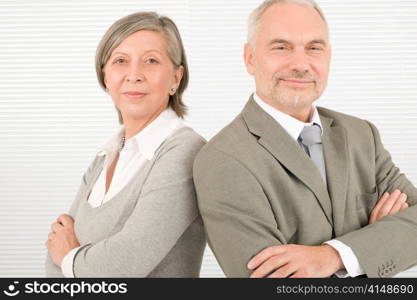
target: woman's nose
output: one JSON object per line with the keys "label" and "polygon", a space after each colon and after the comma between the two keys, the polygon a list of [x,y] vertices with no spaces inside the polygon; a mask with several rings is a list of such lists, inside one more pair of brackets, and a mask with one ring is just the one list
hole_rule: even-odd
{"label": "woman's nose", "polygon": [[145,77],[142,71],[137,67],[132,67],[128,72],[127,76],[126,77],[126,81],[131,83],[142,82],[144,81]]}

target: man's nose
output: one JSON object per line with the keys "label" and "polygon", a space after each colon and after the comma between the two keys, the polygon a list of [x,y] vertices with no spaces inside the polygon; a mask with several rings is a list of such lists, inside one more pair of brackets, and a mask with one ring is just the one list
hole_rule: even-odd
{"label": "man's nose", "polygon": [[298,72],[304,74],[310,72],[310,60],[309,56],[303,51],[299,50],[298,51],[294,51],[294,52],[291,59],[290,67],[292,71]]}

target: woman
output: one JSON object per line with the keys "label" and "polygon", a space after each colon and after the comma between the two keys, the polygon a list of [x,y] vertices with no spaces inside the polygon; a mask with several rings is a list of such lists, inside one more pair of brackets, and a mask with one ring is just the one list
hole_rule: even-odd
{"label": "woman", "polygon": [[181,119],[185,114],[186,108],[181,99],[188,82],[188,69],[184,50],[179,33],[174,23],[168,18],[150,12],[132,14],[119,20],[110,27],[99,44],[96,55],[96,70],[100,84],[111,97],[117,109],[122,129],[104,145],[84,175],[79,192],[67,215],[60,215],[52,225],[46,245],[49,251],[46,263],[46,272],[49,277],[140,277],[198,277],[205,245],[205,237],[201,218],[198,212],[192,178],[192,165],[194,157],[205,142],[196,132],[182,124]]}

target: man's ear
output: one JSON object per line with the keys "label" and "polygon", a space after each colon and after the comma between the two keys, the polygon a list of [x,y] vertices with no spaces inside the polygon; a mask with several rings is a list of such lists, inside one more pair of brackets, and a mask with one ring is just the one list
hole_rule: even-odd
{"label": "man's ear", "polygon": [[332,46],[333,45],[329,44],[329,54],[330,52],[329,56],[331,62],[332,59]]}
{"label": "man's ear", "polygon": [[253,47],[248,43],[247,42],[244,46],[244,54],[243,56],[246,67],[249,74],[254,75],[254,57],[253,53],[254,51]]}

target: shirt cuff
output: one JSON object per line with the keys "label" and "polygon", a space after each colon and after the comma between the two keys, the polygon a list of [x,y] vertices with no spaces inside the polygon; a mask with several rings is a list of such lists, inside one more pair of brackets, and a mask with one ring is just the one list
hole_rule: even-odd
{"label": "shirt cuff", "polygon": [[78,248],[74,248],[68,252],[66,256],[63,258],[61,266],[61,270],[64,276],[68,278],[75,278],[73,270],[74,259],[77,252],[81,247],[76,247]]}
{"label": "shirt cuff", "polygon": [[364,270],[362,269],[356,256],[350,247],[338,240],[333,239],[324,243],[329,245],[336,249],[341,257],[344,267],[345,265],[345,270],[340,270],[335,273],[336,276],[341,277],[354,277],[365,274]]}

